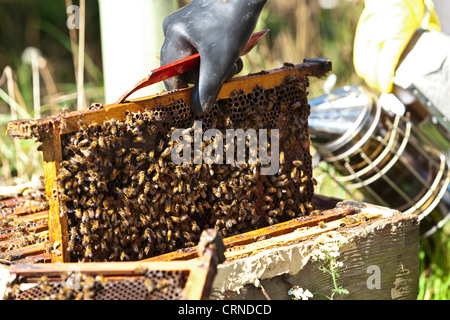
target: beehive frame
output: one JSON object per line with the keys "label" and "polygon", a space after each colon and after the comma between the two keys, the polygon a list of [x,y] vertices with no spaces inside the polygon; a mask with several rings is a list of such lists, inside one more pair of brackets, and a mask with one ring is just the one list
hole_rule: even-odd
{"label": "beehive frame", "polygon": [[[51,243],[60,249],[53,251],[60,253],[52,255],[52,261],[69,262],[70,258],[67,248],[69,239],[67,217],[60,215],[60,201],[58,196],[60,191],[55,180],[58,176],[63,158],[62,141],[62,136],[79,130],[80,119],[87,127],[93,123],[102,123],[111,119],[119,121],[125,120],[127,112],[132,113],[142,112],[147,109],[154,110],[161,106],[173,104],[180,100],[190,101],[191,89],[185,89],[174,92],[170,92],[135,100],[122,104],[113,104],[98,108],[54,116],[45,119],[35,120],[20,120],[9,123],[8,130],[10,136],[16,138],[36,138],[42,142],[42,147],[44,163],[44,170],[47,198],[50,206],[48,219]],[[282,68],[248,76],[235,78],[225,84],[220,92],[219,99],[227,99],[238,91],[243,94],[249,94],[258,87],[266,89],[273,88],[281,85],[291,76],[307,80],[307,76],[322,76],[331,70],[331,63],[325,59],[315,59],[313,60],[306,60],[300,65],[286,65]],[[309,144],[305,147],[309,150]]]}
{"label": "beehive frame", "polygon": [[[45,298],[56,299],[64,298],[58,293],[65,282],[64,277],[76,275],[80,277],[78,281],[82,283],[86,281],[85,277],[89,276],[101,286],[97,290],[97,296],[88,297],[85,291],[81,299],[122,300],[150,299],[179,300],[199,300],[207,298],[209,294],[204,288],[211,285],[213,278],[209,276],[209,265],[201,264],[197,261],[188,262],[123,262],[111,263],[105,262],[81,263],[49,264],[17,265],[11,266],[10,271],[14,278],[22,283],[41,283],[29,292],[25,290],[14,298],[32,300]],[[164,289],[168,292],[158,292],[159,280],[163,279]],[[146,289],[145,278],[152,282],[153,291]],[[70,293],[70,297],[65,299],[75,299],[75,293]],[[48,291],[41,289],[45,285],[49,286]],[[86,289],[79,288],[79,293]],[[42,284],[42,278],[47,281]],[[174,284],[167,282],[173,280]],[[10,284],[14,286],[14,281]]]}
{"label": "beehive frame", "polygon": [[[9,270],[10,276],[4,296],[5,299],[31,300],[41,299],[60,300],[184,300],[195,300],[208,299],[212,284],[217,272],[217,265],[224,261],[224,248],[222,240],[215,229],[203,230],[197,249],[199,259],[181,262],[122,262],[114,263],[102,262],[86,263],[42,264],[12,265]],[[31,288],[22,288],[23,283],[32,283]]]}

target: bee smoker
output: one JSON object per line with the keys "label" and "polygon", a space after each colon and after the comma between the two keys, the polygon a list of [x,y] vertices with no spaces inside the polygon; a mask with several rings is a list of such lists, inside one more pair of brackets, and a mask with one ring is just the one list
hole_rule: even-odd
{"label": "bee smoker", "polygon": [[349,85],[317,98],[310,100],[311,114],[309,121],[311,140],[322,160],[336,169],[337,174],[330,173],[331,177],[347,190],[358,189],[365,197],[367,201],[411,214],[417,214],[420,222],[422,236],[430,236],[450,219],[450,180],[449,159],[447,150],[443,150],[412,120],[409,112],[402,114],[395,114],[382,108],[375,97],[362,87]]}

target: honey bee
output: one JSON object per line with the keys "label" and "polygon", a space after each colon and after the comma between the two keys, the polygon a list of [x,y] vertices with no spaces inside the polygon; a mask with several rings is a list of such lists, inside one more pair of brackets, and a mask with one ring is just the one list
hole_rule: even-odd
{"label": "honey bee", "polygon": [[155,171],[156,166],[155,163],[151,163],[146,172],[148,174],[146,175],[150,175],[153,171]]}
{"label": "honey bee", "polygon": [[89,140],[88,139],[84,139],[80,141],[79,141],[77,145],[79,147],[84,147],[88,145],[89,144]]}
{"label": "honey bee", "polygon": [[275,185],[278,187],[282,187],[288,185],[290,182],[290,180],[286,178],[287,179],[285,179],[281,181],[276,182]]}
{"label": "honey bee", "polygon": [[147,202],[147,196],[144,194],[140,194],[138,197],[138,201],[139,205],[144,206]]}
{"label": "honey bee", "polygon": [[196,221],[194,220],[192,220],[191,225],[191,230],[194,232],[200,232],[200,227],[198,226]]}
{"label": "honey bee", "polygon": [[303,162],[302,164],[302,161],[296,160],[293,161],[294,166],[298,167],[302,166]]}
{"label": "honey bee", "polygon": [[299,174],[297,168],[298,167],[294,167],[291,172],[290,177],[291,175],[291,179],[293,179],[296,183],[299,177]]}
{"label": "honey bee", "polygon": [[88,129],[88,128],[84,122],[80,119],[77,122],[77,124],[81,131],[87,131]]}
{"label": "honey bee", "polygon": [[126,219],[122,219],[121,224],[124,228],[126,230],[130,225],[129,221]]}
{"label": "honey bee", "polygon": [[133,118],[132,114],[128,111],[127,110],[125,117],[125,124],[129,126],[133,125]]}
{"label": "honey bee", "polygon": [[93,254],[92,251],[92,247],[89,243],[85,248],[85,254],[84,254],[86,258],[92,258]]}
{"label": "honey bee", "polygon": [[123,155],[126,151],[126,150],[125,148],[121,148],[117,150],[116,149],[115,153],[117,157],[119,157]]}
{"label": "honey bee", "polygon": [[227,127],[232,126],[232,122],[231,117],[227,115],[225,118],[225,126]]}
{"label": "honey bee", "polygon": [[271,187],[267,189],[267,192],[270,193],[276,193],[277,191],[277,189],[273,187]]}
{"label": "honey bee", "polygon": [[78,209],[75,209],[75,214],[76,218],[81,219],[82,217],[82,210],[80,208],[76,208]]}
{"label": "honey bee", "polygon": [[170,203],[166,201],[165,207],[164,209],[166,213],[170,213],[172,210],[172,205]]}
{"label": "honey bee", "polygon": [[69,240],[67,249],[69,253],[70,252],[73,252],[75,249],[75,242],[71,240]]}
{"label": "honey bee", "polygon": [[306,215],[307,212],[306,211],[305,207],[303,203],[300,203],[299,206],[299,208],[302,214],[305,215]]}
{"label": "honey bee", "polygon": [[285,206],[285,202],[282,200],[281,202],[280,200],[279,207],[282,212],[283,211],[284,211]]}
{"label": "honey bee", "polygon": [[147,195],[150,193],[151,188],[151,184],[150,182],[146,182],[144,188],[144,194]]}
{"label": "honey bee", "polygon": [[280,151],[279,158],[279,162],[282,166],[284,163],[285,159],[285,155],[283,151],[281,153]]}
{"label": "honey bee", "polygon": [[232,218],[228,218],[230,219],[226,220],[225,225],[225,226],[230,229],[234,226],[233,225],[237,224],[237,223],[236,219]]}
{"label": "honey bee", "polygon": [[148,292],[151,293],[155,290],[155,287],[151,279],[149,278],[145,278],[144,283],[145,286]]}
{"label": "honey bee", "polygon": [[173,149],[170,145],[169,147],[168,147],[165,149],[164,150],[161,154],[161,157],[165,158],[166,157],[171,154],[171,153]]}
{"label": "honey bee", "polygon": [[97,194],[97,191],[94,183],[91,182],[89,186],[89,191],[90,195],[94,195]]}
{"label": "honey bee", "polygon": [[125,188],[124,187],[123,192],[127,198],[131,198],[131,197],[136,195],[136,190],[132,187],[128,187],[130,188]]}
{"label": "honey bee", "polygon": [[215,188],[214,186],[212,189],[212,190],[214,194],[217,198],[220,198],[222,194],[222,191],[220,187]]}
{"label": "honey bee", "polygon": [[270,211],[267,213],[271,216],[276,216],[281,215],[281,210],[278,208],[275,209]]}
{"label": "honey bee", "polygon": [[63,131],[67,129],[67,119],[65,117],[61,117],[59,127],[60,130]]}
{"label": "honey bee", "polygon": [[293,111],[297,109],[297,108],[301,106],[301,102],[299,101],[297,101],[292,104],[291,105],[291,110]]}
{"label": "honey bee", "polygon": [[278,221],[274,218],[268,215],[264,217],[266,218],[266,219],[270,226],[271,225],[278,223],[276,222]]}
{"label": "honey bee", "polygon": [[152,150],[148,153],[148,157],[149,161],[153,161],[154,159],[154,150]]}
{"label": "honey bee", "polygon": [[157,149],[158,152],[161,152],[163,149],[164,145],[164,141],[161,139],[158,144]]}
{"label": "honey bee", "polygon": [[145,141],[144,137],[142,136],[135,136],[133,139],[133,143],[144,143]]}
{"label": "honey bee", "polygon": [[120,260],[122,261],[126,260],[130,260],[129,256],[127,255],[125,251],[122,251],[120,255]]}
{"label": "honey bee", "polygon": [[91,232],[94,232],[99,228],[99,224],[98,220],[94,220],[91,225]]}
{"label": "honey bee", "polygon": [[182,231],[184,232],[182,233],[184,238],[189,241],[191,241],[193,239],[193,235],[190,233],[186,231]]}
{"label": "honey bee", "polygon": [[124,158],[124,162],[126,163],[130,163],[132,157],[132,153],[127,154]]}
{"label": "honey bee", "polygon": [[138,175],[138,185],[142,185],[144,182],[146,176],[145,175],[145,171],[140,171]]}
{"label": "honey bee", "polygon": [[80,152],[85,156],[83,157],[90,158],[92,154],[90,149],[86,147],[81,148],[80,149],[79,148]]}

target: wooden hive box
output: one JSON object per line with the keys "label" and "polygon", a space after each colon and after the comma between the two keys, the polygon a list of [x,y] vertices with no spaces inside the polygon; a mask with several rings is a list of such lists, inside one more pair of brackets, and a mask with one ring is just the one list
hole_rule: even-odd
{"label": "wooden hive box", "polygon": [[[314,292],[320,292],[329,295],[333,286],[331,278],[318,270],[318,263],[311,260],[312,252],[325,241],[343,237],[349,241],[339,249],[341,254],[339,260],[344,262],[345,267],[340,274],[338,284],[350,291],[349,295],[344,299],[416,299],[419,275],[419,224],[415,215],[409,215],[386,208],[325,197],[316,194],[313,199],[317,210],[313,215],[296,218],[289,221],[223,239],[226,261],[218,265],[215,278],[211,281],[212,299],[290,299],[287,293],[291,286],[297,285]],[[0,233],[5,236],[1,240],[0,264],[5,266],[1,271],[39,270],[41,275],[51,273],[61,275],[57,270],[61,270],[60,264],[52,264],[50,250],[46,249],[50,242],[46,238],[46,220],[40,221],[27,226],[28,230],[13,227],[19,225],[24,213],[33,209],[40,210],[43,204],[33,200],[34,207],[29,207],[22,196],[4,200],[0,206],[10,214],[9,226],[0,228]],[[198,247],[190,247],[140,261],[146,263],[161,263],[178,267],[184,264],[183,271],[199,262]],[[28,236],[34,232],[45,240],[34,243],[27,241]],[[115,268],[114,264],[128,266],[120,262],[102,264],[105,269],[119,271],[122,267]],[[86,263],[71,264],[66,268],[85,268]],[[26,268],[24,264],[36,265],[36,269]],[[42,268],[38,267],[42,262],[48,266]],[[21,237],[12,235],[18,232],[22,233]],[[14,214],[19,220],[15,224]],[[12,240],[16,246],[10,248]],[[130,267],[128,270],[131,274],[134,269]],[[319,294],[313,298],[322,298]],[[36,213],[27,213],[31,216]]]}
{"label": "wooden hive box", "polygon": [[[339,200],[315,195],[315,202],[320,209],[316,215],[301,217],[269,227],[224,239],[226,261],[218,266],[217,274],[213,283],[211,299],[263,300],[270,299],[277,300],[293,299],[287,294],[291,288],[300,287],[314,294],[313,299],[326,299],[321,294],[331,296],[334,286],[330,274],[321,271],[319,261],[314,261],[315,250],[319,249],[323,244],[340,242],[338,262],[342,262],[343,266],[338,273],[337,285],[349,291],[348,295],[342,295],[342,299],[357,300],[413,300],[417,298],[419,283],[420,264],[419,257],[419,224],[417,215],[405,214],[395,210],[370,204]],[[146,261],[190,261],[197,258],[197,251],[193,248],[189,251],[182,250],[147,259]],[[335,294],[334,299],[340,298]]]}
{"label": "wooden hive box", "polygon": [[[321,77],[331,70],[331,63],[325,59],[312,59],[298,65],[286,64],[283,68],[232,79],[223,86],[216,106],[205,116],[197,117],[192,114],[188,105],[191,89],[168,92],[118,105],[94,106],[87,110],[57,115],[45,119],[16,121],[8,123],[8,133],[12,138],[35,139],[41,142],[44,162],[45,188],[48,204],[48,227],[51,247],[59,249],[52,251],[52,262],[76,262],[138,260],[193,246],[198,242],[201,230],[216,227],[223,238],[247,232],[311,213],[314,209],[312,167],[309,149],[308,117],[310,112],[307,100],[308,76]],[[170,132],[178,128],[192,128],[193,121],[202,121],[204,131],[210,128],[219,128],[223,133],[228,129],[260,129],[279,130],[280,144],[280,168],[274,176],[259,175],[261,164],[231,166],[227,164],[175,165],[167,160],[171,150]]]}
{"label": "wooden hive box", "polygon": [[3,195],[3,199],[0,200],[0,264],[5,265],[10,265],[16,263],[27,264],[47,262],[51,262],[51,255],[48,226],[48,205],[45,199],[45,190],[37,188],[34,186],[28,186],[24,188],[9,188],[8,194]]}

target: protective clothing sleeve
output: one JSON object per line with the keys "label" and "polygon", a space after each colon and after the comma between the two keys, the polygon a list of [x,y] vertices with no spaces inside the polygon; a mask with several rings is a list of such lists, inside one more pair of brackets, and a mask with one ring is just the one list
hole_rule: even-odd
{"label": "protective clothing sleeve", "polygon": [[424,27],[429,30],[440,31],[439,22],[432,1],[426,1],[430,3],[428,8],[429,12],[429,20],[426,26],[421,26],[426,14],[426,6],[424,0],[365,0],[365,7],[359,19],[355,35],[353,57],[355,70],[358,75],[364,79],[369,86],[382,92],[391,93],[393,88],[393,80],[396,67],[401,55],[415,31],[420,28]]}

